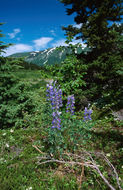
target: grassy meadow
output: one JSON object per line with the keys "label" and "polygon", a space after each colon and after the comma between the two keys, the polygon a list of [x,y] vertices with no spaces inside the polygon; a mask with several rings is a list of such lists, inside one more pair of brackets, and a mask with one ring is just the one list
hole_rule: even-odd
{"label": "grassy meadow", "polygon": [[102,111],[94,109],[92,116],[92,121],[88,122],[83,122],[83,111],[78,112],[72,117],[65,114],[63,109],[63,114],[61,117],[61,131],[56,131],[52,132],[51,126],[52,118],[51,113],[48,109],[46,98],[46,84],[51,81],[52,77],[38,70],[21,70],[14,73],[15,75],[19,77],[21,81],[28,85],[28,90],[36,105],[35,111],[32,115],[24,112],[24,117],[25,127],[22,128],[16,127],[0,130],[0,189],[3,190],[67,190],[99,190],[118,189],[123,188],[123,180],[122,182],[123,174],[123,137],[122,122],[116,121],[111,117],[105,117],[101,119],[97,119],[96,116]]}

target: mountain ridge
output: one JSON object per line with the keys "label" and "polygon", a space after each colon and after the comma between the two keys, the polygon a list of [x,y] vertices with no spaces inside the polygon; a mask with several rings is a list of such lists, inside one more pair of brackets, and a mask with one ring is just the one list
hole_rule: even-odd
{"label": "mountain ridge", "polygon": [[[32,64],[30,63],[37,65],[37,66],[41,66],[50,65],[59,64],[65,59],[67,55],[72,53],[72,49],[68,48],[70,47],[65,46],[61,46],[60,48],[55,47],[46,49],[41,51],[24,52],[20,53],[13,54],[8,57],[19,58],[23,57],[26,62]],[[79,54],[82,53],[82,52],[86,54],[89,50],[90,51],[87,47],[83,49],[82,47],[78,46],[75,51]]]}

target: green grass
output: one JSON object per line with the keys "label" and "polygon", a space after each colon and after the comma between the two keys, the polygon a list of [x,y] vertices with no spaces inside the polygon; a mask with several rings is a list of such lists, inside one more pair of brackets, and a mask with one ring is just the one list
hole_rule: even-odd
{"label": "green grass", "polygon": [[42,76],[41,75],[41,71],[39,70],[25,70],[23,69],[15,72],[16,76],[17,76],[22,80],[31,80],[29,79],[34,80],[35,79],[36,80],[40,79]]}
{"label": "green grass", "polygon": [[[40,128],[33,127],[33,128],[29,127],[25,129],[14,129],[16,128],[5,130],[1,130],[0,133],[0,168],[0,185],[0,189],[5,190],[14,190],[18,189],[23,190],[27,189],[31,187],[36,190],[51,189],[57,190],[58,189],[66,189],[64,190],[78,189],[78,184],[77,179],[81,176],[81,171],[77,166],[73,169],[66,170],[65,165],[62,165],[62,170],[59,164],[48,164],[42,166],[38,165],[38,157],[43,156],[47,151],[45,148],[43,140],[44,136],[46,135],[42,126]],[[120,133],[117,133],[117,130],[106,132],[106,135],[98,130],[98,132],[93,132],[93,134],[89,140],[85,142],[87,143],[80,144],[78,149],[76,152],[84,149],[87,151],[96,151],[100,152],[103,151],[108,157],[108,158],[117,170],[120,178],[122,178],[122,155],[123,151],[122,144],[122,137]],[[82,189],[93,189],[97,190],[104,189],[108,189],[106,185],[102,181],[100,177],[93,171],[85,168],[85,176],[82,185]],[[99,161],[99,162],[102,167],[103,173],[105,172],[106,177],[108,177],[108,172],[104,163]],[[33,145],[37,146],[41,150],[42,154],[35,149]],[[97,182],[98,180],[102,187],[101,189],[100,186]],[[82,138],[80,142],[82,143]],[[71,170],[72,172],[68,171]]]}
{"label": "green grass", "polygon": [[[58,179],[59,177],[55,173],[57,170],[57,168],[53,170],[49,166],[47,167],[41,167],[37,165],[37,164],[38,159],[36,158],[42,155],[31,145],[34,145],[39,146],[40,150],[44,150],[44,147],[41,140],[42,132],[41,134],[41,129],[32,128],[28,128],[26,129],[21,129],[15,130],[14,128],[12,133],[11,130],[4,130],[0,132],[1,139],[0,140],[0,149],[1,147],[0,160],[0,173],[0,189],[6,190],[13,189],[21,189],[19,190],[25,189],[29,187],[31,187],[36,190],[37,189],[56,189],[57,186],[60,190],[63,186],[63,189],[69,189],[70,187],[74,189],[74,186],[78,187],[77,186],[75,179],[72,175],[71,180],[65,179],[65,175],[61,180],[59,185],[58,183]],[[71,185],[69,183],[70,181]]]}
{"label": "green grass", "polygon": [[47,72],[46,74],[43,70],[25,70],[23,69],[15,72],[14,71],[14,75],[15,75],[22,81],[26,84],[28,84],[30,86],[29,90],[32,91],[39,91],[39,89],[43,87],[45,88],[46,86],[47,80],[47,76],[50,81],[50,76]]}
{"label": "green grass", "polygon": [[[27,190],[31,189],[36,190],[78,190],[79,186],[79,181],[81,174],[81,167],[75,166],[70,167],[70,166],[52,163],[41,165],[38,163],[39,157],[43,156],[48,155],[48,150],[46,145],[46,141],[48,138],[48,134],[46,128],[50,128],[50,125],[48,121],[48,114],[44,111],[45,101],[45,91],[46,81],[40,77],[40,71],[26,71],[28,70],[16,73],[19,77],[23,81],[30,84],[29,92],[33,92],[33,98],[36,103],[37,101],[37,109],[34,116],[29,116],[25,114],[25,120],[28,124],[28,127],[24,128],[17,129],[13,127],[12,129],[0,130],[0,190]],[[66,147],[67,147],[65,151],[74,153],[79,155],[83,149],[84,150],[94,152],[104,152],[105,154],[116,169],[120,178],[120,182],[123,186],[122,178],[123,164],[122,159],[123,149],[123,145],[122,141],[123,133],[121,123],[113,122],[108,119],[96,120],[90,132],[87,131],[85,134],[86,137],[90,134],[89,138],[84,138],[83,134],[78,131],[78,133],[74,134],[74,138],[70,139],[69,133],[66,132]],[[84,168],[84,175],[82,179],[81,189],[88,190],[107,190],[109,189],[100,177],[96,172],[89,168]],[[109,179],[112,184],[118,189],[116,182],[112,176],[110,176],[110,170],[108,170],[107,165],[100,159],[95,157],[96,161],[100,166],[102,172],[105,177]],[[72,130],[72,126],[76,131],[79,124],[78,129],[82,127],[79,123],[80,117],[79,115],[79,120],[75,119],[73,123],[65,119],[64,124],[69,125],[69,130]],[[74,143],[78,144],[76,149],[73,151]],[[34,146],[38,147],[42,153],[39,152]],[[75,137],[76,143],[74,140]]]}
{"label": "green grass", "polygon": [[30,81],[39,81],[45,78],[46,80],[47,77],[50,78],[50,74],[48,72],[46,73],[45,71],[41,70],[29,70],[21,69],[23,70],[19,70],[13,73],[17,76],[17,77],[23,81],[27,81],[25,80]]}

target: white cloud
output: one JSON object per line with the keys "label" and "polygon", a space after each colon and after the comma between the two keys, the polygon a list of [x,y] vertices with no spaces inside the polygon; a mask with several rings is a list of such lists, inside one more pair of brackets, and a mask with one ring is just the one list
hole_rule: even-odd
{"label": "white cloud", "polygon": [[14,29],[12,33],[8,33],[8,34],[11,39],[15,38],[16,35],[22,31],[18,28],[16,29]]}
{"label": "white cloud", "polygon": [[33,39],[34,45],[34,47],[37,49],[35,50],[39,50],[41,48],[46,48],[48,43],[53,40],[53,38],[47,37],[41,37],[41,38],[34,40]]}
{"label": "white cloud", "polygon": [[[69,46],[65,43],[66,39],[61,39],[52,44],[53,47],[65,46]],[[74,45],[76,45],[74,44],[80,43],[84,49],[86,47],[86,43],[85,45],[81,40],[74,40],[70,43]]]}
{"label": "white cloud", "polygon": [[6,49],[6,53],[3,54],[3,56],[8,56],[12,54],[23,52],[32,51],[33,49],[33,47],[29,45],[25,44],[15,44],[17,45],[13,45],[11,46]]}
{"label": "white cloud", "polygon": [[56,35],[54,30],[50,30],[50,32],[53,36],[57,36]]}
{"label": "white cloud", "polygon": [[87,46],[84,42],[83,43],[81,39],[77,40],[74,40],[70,43],[74,45],[78,43],[81,44],[82,48],[85,48]]}
{"label": "white cloud", "polygon": [[65,43],[66,39],[61,39],[52,44],[53,47],[66,46],[68,45]]}
{"label": "white cloud", "polygon": [[[5,50],[6,52],[7,53],[2,53],[2,56],[7,56],[17,53],[32,51],[37,50],[41,50],[41,48],[47,48],[47,44],[51,41],[53,40],[53,38],[47,37],[41,37],[41,38],[34,40],[33,41],[34,44],[32,45],[25,44],[21,43],[23,44],[20,43],[13,45],[9,47]],[[19,38],[16,40],[20,40]]]}

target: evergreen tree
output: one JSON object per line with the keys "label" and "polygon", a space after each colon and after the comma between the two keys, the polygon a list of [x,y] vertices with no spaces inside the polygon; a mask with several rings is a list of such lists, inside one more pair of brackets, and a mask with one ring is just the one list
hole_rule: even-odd
{"label": "evergreen tree", "polygon": [[66,6],[68,6],[67,11],[67,15],[75,14],[74,20],[79,27],[75,25],[71,25],[62,28],[66,31],[67,38],[70,39],[74,38],[78,39],[82,39],[82,41],[86,42],[87,46],[91,49],[86,55],[82,54],[77,55],[77,58],[81,60],[84,58],[87,68],[86,74],[84,78],[86,85],[81,87],[83,95],[88,99],[92,101],[97,101],[101,103],[103,102],[102,106],[105,104],[109,104],[113,105],[117,108],[121,106],[123,101],[122,99],[123,95],[122,91],[123,61],[123,35],[122,37],[123,31],[123,25],[115,24],[122,20],[122,0],[105,0],[101,1],[95,0],[59,0]]}
{"label": "evergreen tree", "polygon": [[105,0],[101,1],[97,0],[59,0],[66,6],[72,6],[69,8],[67,8],[67,14],[70,15],[74,13],[76,14],[75,18],[74,19],[75,22],[81,26],[79,28],[75,26],[70,25],[67,27],[63,27],[63,29],[67,31],[66,32],[67,36],[76,36],[76,39],[81,39],[85,41],[86,41],[87,45],[92,49],[92,48],[96,50],[94,55],[92,55],[97,57],[97,56],[102,54],[104,52],[108,51],[108,52],[113,50],[115,46],[116,33],[112,26],[112,23],[121,21],[122,9],[122,0]]}
{"label": "evergreen tree", "polygon": [[[11,127],[15,125],[20,127],[23,126],[24,126],[23,117],[24,119],[24,113],[26,112],[30,114],[31,113],[33,113],[34,105],[32,100],[27,92],[25,84],[19,81],[14,74],[15,69],[19,68],[18,67],[16,61],[11,58],[0,56],[0,129]],[[0,54],[10,45],[3,45],[3,42],[0,42]],[[0,37],[4,36],[1,33]]]}
{"label": "evergreen tree", "polygon": [[[2,52],[6,52],[3,50],[5,49],[11,45],[12,44],[4,44],[1,40],[0,43],[0,56]],[[2,34],[2,30],[0,30],[0,38],[5,36]],[[0,23],[0,26],[4,24],[2,23]]]}

